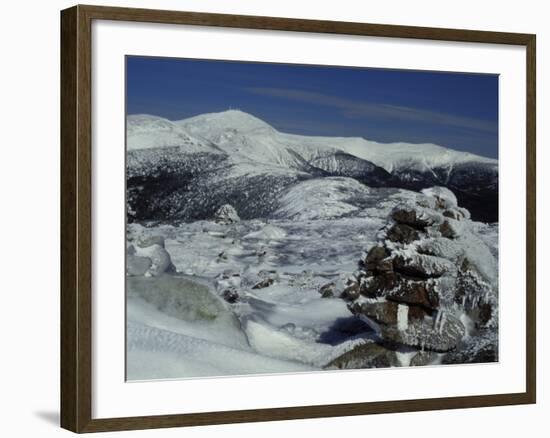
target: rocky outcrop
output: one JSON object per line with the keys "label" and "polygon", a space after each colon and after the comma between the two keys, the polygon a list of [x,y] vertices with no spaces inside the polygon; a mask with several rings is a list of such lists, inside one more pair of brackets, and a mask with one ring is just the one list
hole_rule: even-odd
{"label": "rocky outcrop", "polygon": [[342,355],[333,360],[324,367],[326,369],[350,369],[379,368],[392,367],[399,366],[399,362],[395,351],[389,349],[372,341],[367,341],[366,343],[360,344]]}
{"label": "rocky outcrop", "polygon": [[[347,287],[341,290],[340,297],[346,300],[352,313],[365,320],[375,330],[378,344],[395,350],[416,348],[420,355],[413,362],[418,365],[430,363],[440,353],[445,353],[443,363],[459,362],[467,353],[475,360],[496,361],[497,336],[489,336],[485,333],[496,333],[498,317],[497,283],[494,277],[496,262],[488,249],[476,235],[475,227],[467,211],[457,206],[455,197],[448,189],[438,187],[422,191],[415,203],[397,207],[390,214],[387,225],[379,235],[379,241],[367,250],[359,262],[360,270],[349,279]],[[363,347],[364,353],[369,355],[374,347]],[[474,341],[480,337],[484,338],[483,342]],[[365,364],[371,359],[365,358]]]}
{"label": "rocky outcrop", "polygon": [[226,225],[238,222],[241,220],[237,212],[233,206],[229,204],[225,204],[218,208],[218,209],[215,213],[214,218],[215,222]]}

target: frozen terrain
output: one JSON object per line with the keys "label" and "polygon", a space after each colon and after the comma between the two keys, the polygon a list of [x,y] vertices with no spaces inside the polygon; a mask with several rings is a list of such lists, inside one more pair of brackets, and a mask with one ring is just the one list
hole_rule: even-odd
{"label": "frozen terrain", "polygon": [[[127,338],[127,377],[131,380],[291,372],[339,368],[421,365],[485,360],[477,352],[486,353],[485,345],[493,345],[498,323],[482,322],[471,306],[483,301],[495,309],[498,291],[498,225],[474,221],[449,190],[437,188],[420,193],[396,184],[398,172],[428,173],[449,180],[457,167],[496,169],[496,161],[431,145],[383,145],[365,140],[306,137],[280,133],[261,120],[235,110],[173,122],[150,116],[128,117]],[[392,254],[397,276],[405,276],[408,283],[453,282],[471,280],[472,292],[447,300],[442,292],[436,304],[420,305],[408,296],[406,305],[391,289],[376,289],[377,298],[367,298],[366,280],[358,280],[356,296],[350,288],[356,278],[372,275],[362,262],[372,248],[382,245]],[[390,240],[397,226],[406,227],[394,212],[406,208],[417,211],[414,241]],[[414,328],[416,338],[425,335],[437,347],[427,353],[418,349],[409,332]],[[453,267],[467,263],[476,268],[460,276]],[[368,306],[383,310],[383,328]],[[396,310],[395,320],[388,321],[389,310],[381,302]],[[399,334],[397,347],[385,341]],[[413,319],[421,306],[425,320]],[[413,266],[396,266],[404,258]],[[470,359],[459,356],[469,350]]]}
{"label": "frozen terrain", "polygon": [[[356,138],[300,136],[280,132],[265,122],[249,114],[236,110],[231,110],[219,113],[205,114],[178,121],[171,121],[150,115],[130,115],[127,120],[128,166],[129,195],[135,199],[136,220],[152,220],[160,207],[164,216],[173,219],[193,220],[208,217],[210,207],[204,198],[200,199],[200,207],[196,204],[203,191],[223,190],[223,194],[209,193],[210,199],[226,196],[225,202],[239,205],[240,211],[248,204],[250,196],[263,201],[261,205],[247,216],[264,216],[273,210],[276,197],[298,180],[322,176],[340,176],[351,177],[371,187],[395,187],[418,190],[436,185],[447,187],[455,193],[460,204],[471,212],[473,219],[485,222],[496,222],[498,209],[498,164],[496,160],[431,144],[391,143],[387,144]],[[148,207],[152,197],[159,198],[154,210]],[[199,207],[208,211],[198,212]],[[181,205],[192,206],[186,209]]]}

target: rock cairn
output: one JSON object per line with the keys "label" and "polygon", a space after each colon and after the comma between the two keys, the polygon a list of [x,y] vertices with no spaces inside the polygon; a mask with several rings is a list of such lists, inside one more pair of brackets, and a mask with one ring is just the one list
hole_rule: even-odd
{"label": "rock cairn", "polygon": [[232,205],[228,204],[224,204],[218,208],[214,215],[214,219],[216,223],[227,225],[241,221],[236,209]]}
{"label": "rock cairn", "polygon": [[[359,270],[350,278],[340,296],[347,301],[349,309],[370,325],[376,331],[376,346],[361,347],[358,351],[350,353],[354,363],[377,365],[375,360],[369,362],[368,358],[357,360],[357,354],[376,351],[377,358],[381,353],[380,346],[392,351],[420,352],[413,357],[412,365],[424,365],[438,360],[444,363],[493,361],[497,360],[497,331],[498,313],[496,281],[491,282],[491,274],[496,275],[496,261],[486,245],[476,235],[468,211],[457,206],[456,198],[448,189],[437,187],[423,191],[414,202],[396,207],[391,213],[387,224],[379,234],[378,243],[368,249],[359,262]],[[398,361],[385,359],[386,364],[394,366]],[[330,286],[319,292],[327,296]]]}

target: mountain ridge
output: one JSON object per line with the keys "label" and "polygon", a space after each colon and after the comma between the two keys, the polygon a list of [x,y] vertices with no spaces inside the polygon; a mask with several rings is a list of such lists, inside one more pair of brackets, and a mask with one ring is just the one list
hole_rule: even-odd
{"label": "mountain ridge", "polygon": [[[498,221],[498,160],[427,143],[380,143],[357,137],[337,137],[305,136],[280,132],[264,121],[250,114],[237,110],[229,110],[224,112],[203,114],[174,122],[158,116],[144,115],[127,115],[127,138],[128,150],[134,162],[144,149],[166,149],[163,159],[164,164],[171,161],[181,162],[183,153],[190,159],[192,154],[217,154],[224,163],[224,176],[221,181],[255,177],[264,180],[263,175],[279,176],[289,181],[314,177],[351,177],[364,184],[374,187],[392,187],[418,190],[436,185],[448,187],[455,192],[461,204],[472,211],[473,216],[486,222]],[[155,154],[147,154],[152,167],[161,172],[158,165],[153,163]]]}

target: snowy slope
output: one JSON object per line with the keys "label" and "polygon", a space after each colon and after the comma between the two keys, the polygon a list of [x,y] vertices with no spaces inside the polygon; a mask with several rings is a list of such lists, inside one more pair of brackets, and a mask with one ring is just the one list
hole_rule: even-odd
{"label": "snowy slope", "polygon": [[439,167],[451,168],[456,165],[467,163],[481,163],[497,165],[496,160],[431,144],[393,143],[381,143],[355,137],[328,137],[306,136],[282,133],[256,117],[238,110],[229,110],[224,112],[204,114],[174,122],[159,117],[146,115],[128,115],[127,137],[129,150],[170,146],[184,146],[187,151],[192,152],[219,151],[214,145],[234,156],[238,155],[251,161],[276,164],[293,168],[303,165],[304,160],[308,162],[338,152],[344,152],[361,159],[369,161],[391,173],[402,169],[422,171],[428,171]]}
{"label": "snowy slope", "polygon": [[[230,155],[235,163],[244,163],[249,162],[266,164],[291,169],[301,169],[307,166],[307,160],[311,158],[312,154],[304,154],[299,145],[287,141],[285,137],[265,122],[249,114],[236,110],[230,110],[220,113],[205,114],[175,122],[176,125],[184,128],[189,132],[213,142]],[[325,152],[315,149],[312,156],[316,156]]]}
{"label": "snowy slope", "polygon": [[[133,198],[144,205],[154,199],[162,211],[172,218],[203,218],[220,206],[216,202],[205,209],[205,201],[213,191],[218,191],[234,203],[246,205],[249,199],[260,200],[267,208],[255,209],[255,212],[269,213],[276,206],[278,194],[294,182],[314,177],[350,177],[370,187],[395,187],[416,190],[437,185],[448,187],[458,196],[459,204],[469,209],[476,220],[492,222],[498,221],[498,164],[496,160],[431,144],[381,143],[355,138],[306,136],[282,133],[258,118],[238,110],[230,110],[225,112],[205,114],[174,122],[155,116],[138,115],[128,116],[127,130],[128,150],[128,174],[137,178],[128,184]],[[136,218],[149,219],[155,216],[154,211],[144,216],[139,208]],[[200,203],[198,213],[181,212],[182,208],[197,210],[196,202]],[[148,181],[154,185],[149,184],[147,193],[141,193],[141,186]],[[145,203],[138,200],[147,195]],[[257,213],[250,212],[249,219]],[[148,206],[146,210],[159,208]]]}
{"label": "snowy slope", "polygon": [[168,120],[160,117],[148,115],[131,115],[127,117],[127,148],[129,151],[134,150],[179,146],[182,152],[192,153],[197,152],[209,152],[220,153],[219,149],[209,142],[195,137],[187,132],[183,127],[179,126]]}
{"label": "snowy slope", "polygon": [[[174,123],[185,128],[192,133],[208,139],[217,144],[222,143],[227,147],[240,145],[253,156],[266,159],[264,153],[269,155],[286,148],[295,152],[308,161],[325,155],[329,152],[341,151],[372,162],[390,172],[404,168],[424,171],[439,167],[448,167],[462,163],[479,162],[497,164],[496,160],[469,153],[454,150],[433,144],[391,143],[381,143],[355,137],[323,137],[288,134],[279,132],[263,121],[249,114],[236,110],[230,110],[225,112],[206,114],[179,121]],[[284,160],[280,158],[281,165]]]}

